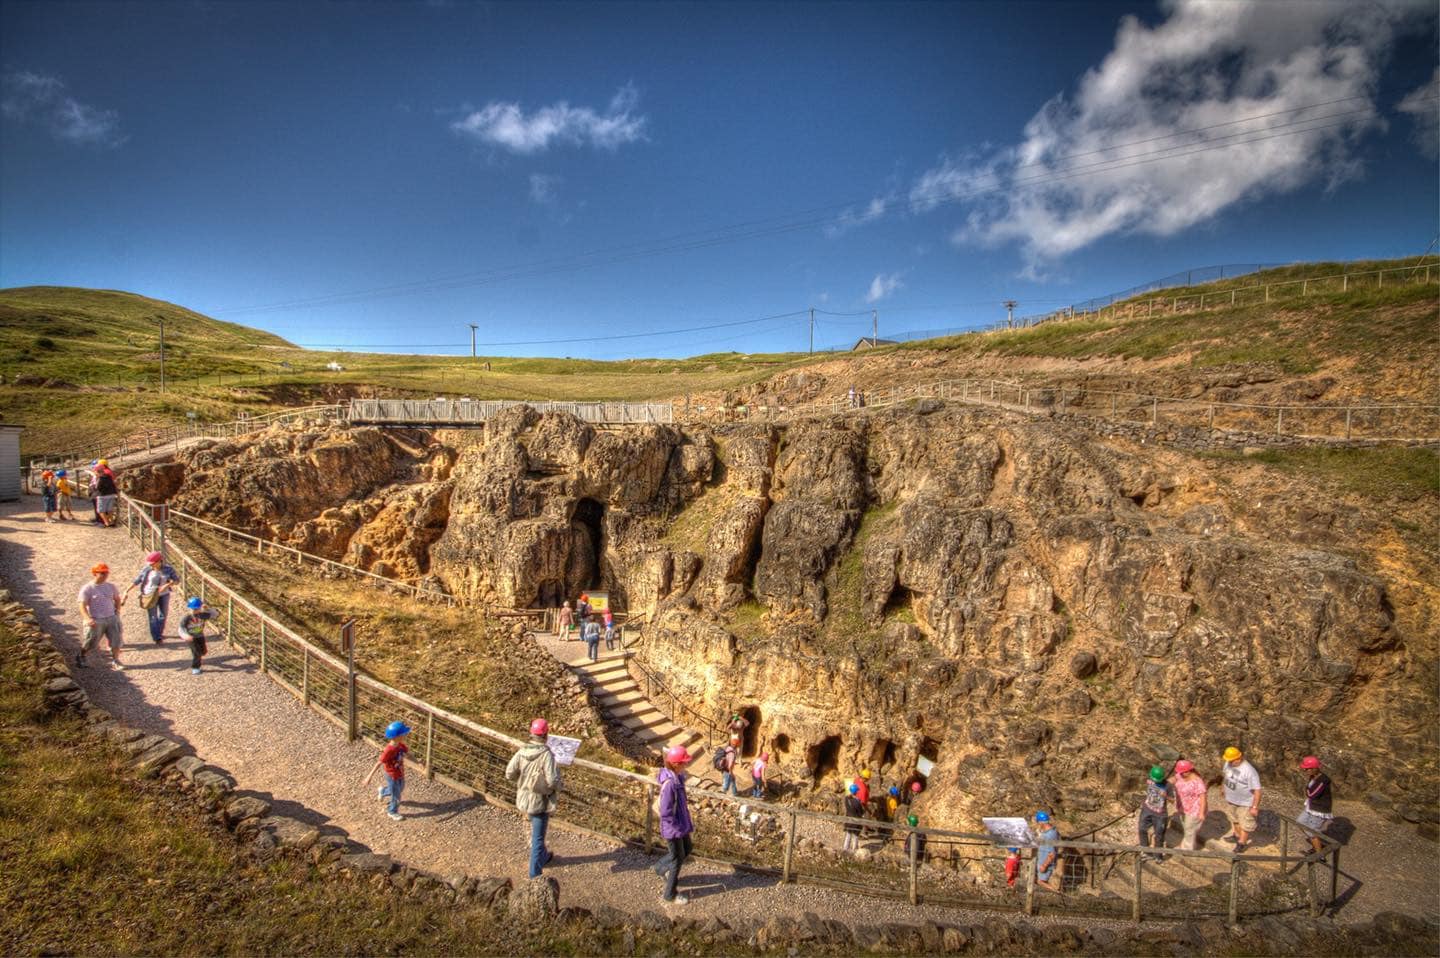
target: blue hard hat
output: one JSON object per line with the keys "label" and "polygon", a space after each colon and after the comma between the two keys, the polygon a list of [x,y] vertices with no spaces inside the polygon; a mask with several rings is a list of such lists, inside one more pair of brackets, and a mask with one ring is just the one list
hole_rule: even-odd
{"label": "blue hard hat", "polygon": [[1035,820],[1039,822],[1048,822],[1050,819],[1048,812],[1042,810],[1035,813]]}
{"label": "blue hard hat", "polygon": [[859,790],[858,784],[852,782],[848,787],[849,793],[853,795],[857,794]]}
{"label": "blue hard hat", "polygon": [[56,476],[62,478],[67,476],[67,470],[61,469],[56,472]]}
{"label": "blue hard hat", "polygon": [[204,603],[200,597],[190,597],[187,602],[187,607],[191,609],[200,609]]}
{"label": "blue hard hat", "polygon": [[900,793],[897,786],[889,786],[889,794],[892,796],[898,797]]}
{"label": "blue hard hat", "polygon": [[1011,854],[1018,854],[1020,849],[1012,847],[1007,850]]}
{"label": "blue hard hat", "polygon": [[392,739],[409,733],[412,730],[402,721],[397,720],[389,724],[385,730],[385,738]]}

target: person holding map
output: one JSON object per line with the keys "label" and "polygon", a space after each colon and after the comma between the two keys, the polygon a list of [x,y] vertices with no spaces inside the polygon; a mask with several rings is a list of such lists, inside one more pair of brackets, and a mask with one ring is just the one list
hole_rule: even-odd
{"label": "person holding map", "polygon": [[557,796],[562,787],[561,775],[554,755],[548,745],[549,725],[545,718],[535,718],[530,725],[530,740],[517,751],[508,764],[505,772],[507,780],[517,783],[516,809],[530,818],[531,840],[529,863],[529,878],[541,877],[544,867],[554,856],[546,846],[549,815],[557,809]]}

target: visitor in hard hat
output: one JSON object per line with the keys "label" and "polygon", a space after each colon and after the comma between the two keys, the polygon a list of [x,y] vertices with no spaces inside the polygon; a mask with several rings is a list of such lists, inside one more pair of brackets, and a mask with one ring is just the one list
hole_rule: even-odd
{"label": "visitor in hard hat", "polygon": [[192,654],[191,675],[201,675],[202,658],[208,650],[205,635],[206,623],[216,618],[218,614],[215,610],[209,609],[201,598],[197,596],[187,599],[187,611],[179,620],[179,629],[189,640]]}
{"label": "visitor in hard hat", "polygon": [[56,522],[57,499],[58,491],[54,472],[46,470],[41,473],[41,484],[40,488],[46,523]]}
{"label": "visitor in hard hat", "polygon": [[96,646],[101,636],[105,637],[114,670],[124,669],[120,656],[123,645],[123,634],[120,613],[126,599],[109,579],[110,569],[104,562],[91,567],[92,580],[79,590],[78,599],[81,616],[87,628],[75,660],[76,667],[86,667],[86,654]]}
{"label": "visitor in hard hat", "polygon": [[403,816],[398,812],[404,785],[404,762],[408,754],[407,737],[411,730],[403,721],[396,720],[390,723],[385,730],[386,745],[382,750],[375,764],[365,778],[361,786],[368,785],[377,770],[383,769],[387,781],[379,787],[377,794],[380,801],[388,800],[387,816],[393,820],[402,820]]}
{"label": "visitor in hard hat", "polygon": [[905,822],[912,831],[908,833],[905,843],[905,851],[907,858],[912,857],[918,862],[923,863],[925,859],[926,836],[922,833],[913,830],[919,827],[918,815],[910,814],[906,817]]}
{"label": "visitor in hard hat", "polygon": [[1012,847],[1007,850],[1007,856],[1004,863],[1004,870],[1007,887],[1014,887],[1021,864],[1021,858],[1019,848]]}
{"label": "visitor in hard hat", "polygon": [[767,774],[771,754],[765,752],[752,762],[751,767],[752,789],[751,794],[753,798],[764,799],[768,783]]}
{"label": "visitor in hard hat", "polygon": [[688,897],[677,892],[680,869],[693,850],[692,838],[693,825],[689,808],[685,783],[692,758],[684,746],[672,746],[663,752],[663,766],[656,778],[660,787],[658,803],[661,835],[667,844],[667,852],[653,869],[666,880],[661,898],[667,903],[688,904]]}
{"label": "visitor in hard hat", "polygon": [[548,745],[548,721],[544,718],[536,718],[529,724],[530,739],[512,757],[506,768],[506,779],[517,784],[515,805],[518,810],[529,817],[531,836],[529,863],[529,878],[539,877],[543,872],[543,867],[553,859],[553,853],[546,844],[549,817],[557,808],[557,797],[562,787],[562,777],[556,760]]}
{"label": "visitor in hard hat", "polygon": [[858,851],[861,828],[860,821],[864,815],[864,806],[859,797],[860,788],[858,782],[851,782],[848,786],[844,801],[844,812],[846,817],[852,820],[844,825],[844,835],[842,843],[842,850],[848,852]]}
{"label": "visitor in hard hat", "polygon": [[[1307,756],[1301,759],[1300,767],[1306,774],[1304,809],[1298,820],[1299,824],[1317,833],[1325,833],[1333,821],[1332,791],[1330,778],[1323,772],[1320,760],[1315,756]],[[1309,835],[1309,842],[1316,853],[1323,851],[1323,843],[1317,835]]]}
{"label": "visitor in hard hat", "polygon": [[[1151,766],[1147,777],[1145,794],[1141,803],[1138,821],[1138,844],[1150,848],[1152,831],[1154,838],[1154,848],[1165,848],[1165,835],[1168,818],[1168,801],[1172,793],[1165,771],[1159,766]],[[1144,857],[1148,860],[1163,860],[1163,856],[1148,852]]]}
{"label": "visitor in hard hat", "polygon": [[145,557],[145,563],[125,591],[125,597],[138,587],[140,591],[140,604],[147,614],[150,635],[154,644],[159,645],[163,642],[165,624],[168,613],[171,592],[180,579],[174,568],[166,562],[162,553],[158,551],[153,551]]}
{"label": "visitor in hard hat", "polygon": [[739,758],[741,739],[737,736],[732,736],[722,749],[714,766],[722,773],[721,792],[739,796],[735,773],[735,768]]}
{"label": "visitor in hard hat", "polygon": [[1256,827],[1261,797],[1261,781],[1255,768],[1246,760],[1239,748],[1232,746],[1225,749],[1223,756],[1225,763],[1223,785],[1227,815],[1232,825],[1232,833],[1223,839],[1236,845],[1236,853],[1244,852],[1248,847],[1252,834]]}
{"label": "visitor in hard hat", "polygon": [[76,520],[72,508],[73,497],[77,494],[76,484],[69,478],[67,469],[56,470],[56,488],[58,500],[58,517],[63,520]]}
{"label": "visitor in hard hat", "polygon": [[1176,764],[1173,785],[1182,826],[1182,839],[1180,847],[1185,850],[1196,850],[1199,831],[1208,812],[1208,787],[1204,779],[1196,772],[1193,762],[1182,758]]}
{"label": "visitor in hard hat", "polygon": [[1035,865],[1037,883],[1052,891],[1061,892],[1063,887],[1060,879],[1055,873],[1059,861],[1057,843],[1061,837],[1048,812],[1044,810],[1038,810],[1033,817],[1038,831]]}

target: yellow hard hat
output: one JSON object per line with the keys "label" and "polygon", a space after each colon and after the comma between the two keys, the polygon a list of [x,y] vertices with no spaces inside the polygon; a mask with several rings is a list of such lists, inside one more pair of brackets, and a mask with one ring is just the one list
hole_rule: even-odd
{"label": "yellow hard hat", "polygon": [[1232,746],[1226,748],[1223,754],[1223,757],[1226,762],[1234,761],[1242,758],[1243,753],[1237,748]]}
{"label": "yellow hard hat", "polygon": [[862,779],[870,780],[871,776],[871,771],[867,768],[862,770],[860,774]]}
{"label": "yellow hard hat", "polygon": [[97,464],[101,466],[108,466],[108,459],[99,459]]}

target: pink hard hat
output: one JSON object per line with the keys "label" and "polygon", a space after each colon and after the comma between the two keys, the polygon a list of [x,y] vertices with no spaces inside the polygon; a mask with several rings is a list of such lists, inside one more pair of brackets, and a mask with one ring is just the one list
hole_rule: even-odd
{"label": "pink hard hat", "polygon": [[1175,769],[1176,773],[1186,773],[1194,770],[1194,764],[1188,760],[1182,760],[1176,762]]}
{"label": "pink hard hat", "polygon": [[531,723],[529,728],[532,735],[541,736],[548,735],[548,721],[544,718],[536,718]]}
{"label": "pink hard hat", "polygon": [[916,781],[911,784],[910,789],[913,793],[918,793],[922,791],[922,784],[918,781]]}
{"label": "pink hard hat", "polygon": [[144,558],[147,563],[159,562],[163,562],[164,557],[160,551],[153,551]]}
{"label": "pink hard hat", "polygon": [[664,759],[666,763],[674,765],[682,765],[689,764],[692,760],[692,758],[684,746],[674,746],[667,748],[664,752]]}
{"label": "pink hard hat", "polygon": [[1317,756],[1307,756],[1301,759],[1300,766],[1303,769],[1317,769],[1321,768],[1321,763]]}

